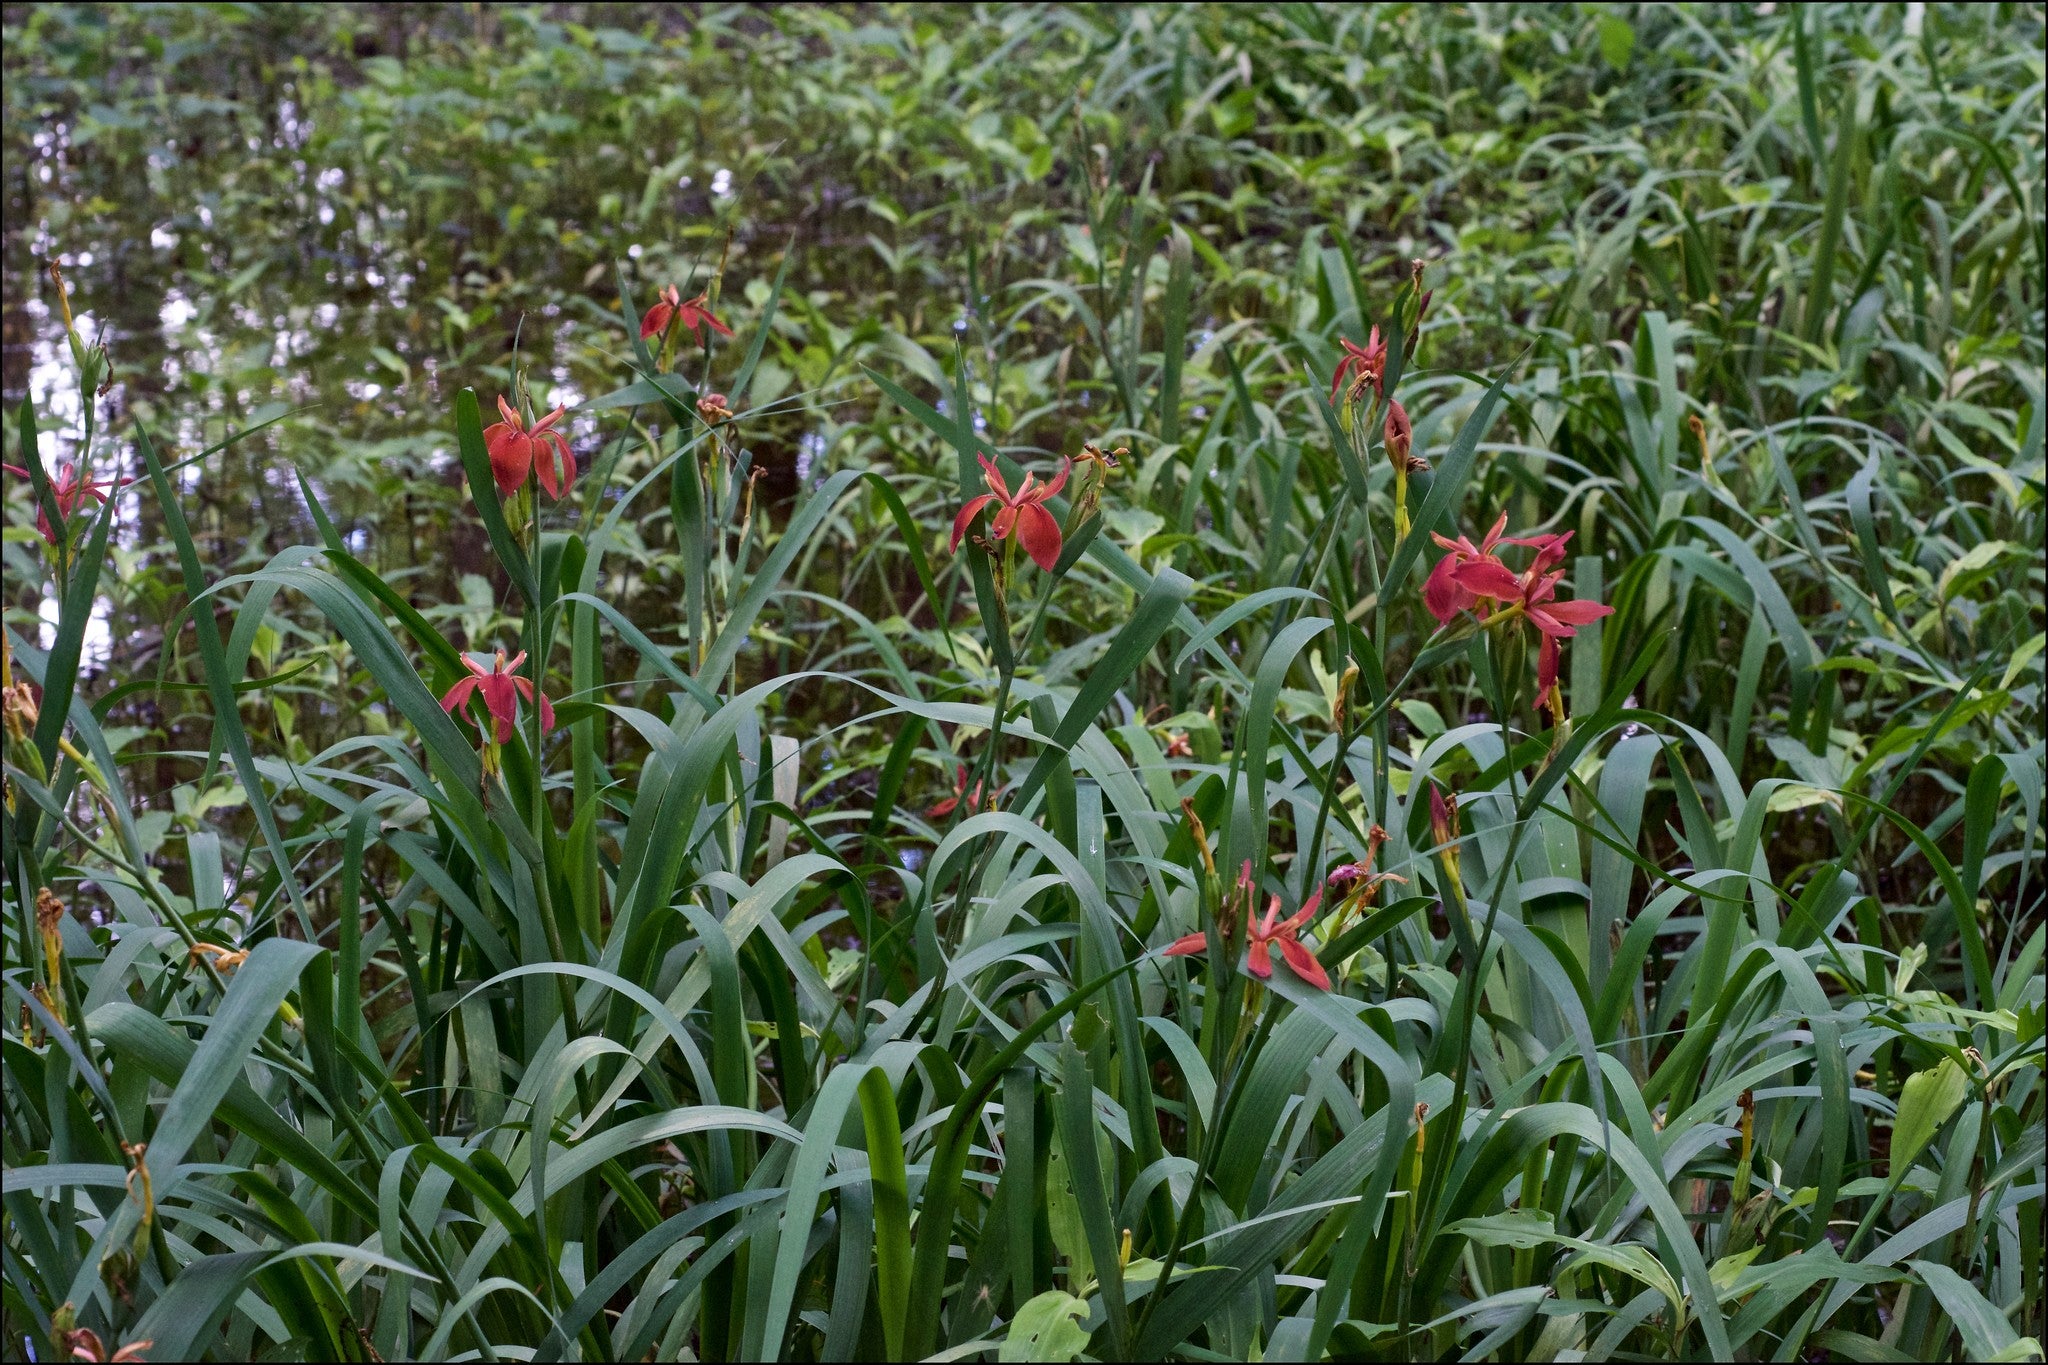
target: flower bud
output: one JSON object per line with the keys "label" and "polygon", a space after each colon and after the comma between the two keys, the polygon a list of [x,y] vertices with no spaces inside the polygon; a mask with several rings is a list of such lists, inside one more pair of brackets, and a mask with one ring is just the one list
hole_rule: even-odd
{"label": "flower bud", "polygon": [[102,381],[107,369],[107,354],[104,347],[97,343],[86,343],[77,330],[60,264],[53,259],[47,268],[57,290],[59,304],[67,335],[67,340],[79,377],[82,396],[89,402],[92,395],[102,390]]}
{"label": "flower bud", "polygon": [[1227,939],[1233,934],[1240,908],[1244,919],[1248,926],[1255,918],[1257,893],[1252,874],[1252,865],[1250,859],[1246,859],[1242,865],[1231,897],[1224,910],[1218,914],[1219,931]]}
{"label": "flower bud", "polygon": [[1455,847],[1458,836],[1458,805],[1455,791],[1446,796],[1441,788],[1432,783],[1430,787],[1431,824],[1433,837],[1440,846]]}
{"label": "flower bud", "polygon": [[147,1143],[121,1143],[121,1150],[133,1163],[125,1181],[130,1197],[136,1199],[139,1209],[139,1218],[131,1249],[139,1261],[147,1252],[154,1215],[153,1179],[146,1160]]}
{"label": "flower bud", "polygon": [[1457,798],[1454,791],[1447,795],[1433,783],[1430,787],[1432,834],[1455,896],[1462,906],[1463,890],[1459,867],[1459,849],[1460,829]]}
{"label": "flower bud", "polygon": [[1074,530],[1084,525],[1099,512],[1102,492],[1111,471],[1119,466],[1119,458],[1129,455],[1129,448],[1120,446],[1106,451],[1093,443],[1084,443],[1082,453],[1074,458],[1076,463],[1092,466],[1092,476],[1085,479],[1069,524]]}
{"label": "flower bud", "polygon": [[50,987],[46,1002],[52,1013],[60,1022],[64,1020],[63,997],[60,986],[64,960],[61,929],[65,913],[64,903],[45,885],[37,890],[35,902],[35,920],[40,936],[45,959],[46,979]]}
{"label": "flower bud", "polygon": [[1346,667],[1339,679],[1332,707],[1332,726],[1340,732],[1345,728],[1350,700],[1359,675],[1359,666],[1354,663]]}
{"label": "flower bud", "polygon": [[754,506],[755,486],[762,473],[762,469],[756,468],[749,475],[742,489],[742,499],[739,517],[740,526],[744,527],[750,522]]}
{"label": "flower bud", "polygon": [[26,740],[39,719],[39,709],[32,685],[25,680],[0,690],[0,716],[4,716],[4,728],[9,737],[17,741]]}
{"label": "flower bud", "polygon": [[1189,826],[1190,834],[1208,875],[1213,878],[1216,874],[1214,859],[1209,846],[1205,826],[1196,812],[1191,798],[1182,797],[1180,804]]}
{"label": "flower bud", "polygon": [[1409,461],[1412,443],[1412,426],[1403,406],[1398,400],[1390,400],[1383,428],[1383,435],[1389,459],[1398,468],[1405,469]]}

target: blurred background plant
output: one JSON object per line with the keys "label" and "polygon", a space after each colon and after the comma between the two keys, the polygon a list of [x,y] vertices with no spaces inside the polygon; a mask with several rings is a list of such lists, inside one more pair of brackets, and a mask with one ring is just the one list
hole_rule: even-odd
{"label": "blurred background plant", "polygon": [[[51,1352],[68,1298],[88,1329],[228,1355],[434,1351],[833,1356],[999,1341],[1012,1352],[1414,1355],[2023,1353],[2041,1334],[2043,19],[2036,6],[46,7],[6,7],[4,361],[8,463],[144,480],[47,555],[32,496],[7,498],[6,619],[15,665],[46,687],[10,749],[9,950],[6,1339]],[[1574,751],[1461,651],[1431,653],[1418,603],[1381,592],[1396,483],[1375,442],[1323,401],[1345,339],[1388,326],[1417,259],[1431,300],[1400,381],[1423,471],[1406,497],[1421,530],[1569,532],[1573,590],[1615,605],[1566,655]],[[1200,974],[1147,965],[1090,1004],[1067,992],[1202,924],[1202,864],[1181,800],[1291,908],[1383,824],[1379,867],[1410,879],[1365,939],[1320,943],[1351,1007],[1268,999],[1258,1064],[1224,1055]],[[1084,443],[1128,450],[1056,592],[1023,571],[1016,641],[980,621],[987,590],[942,551],[981,452],[1045,472]],[[565,723],[507,746],[532,849],[449,790],[464,765],[410,690],[518,633]],[[519,556],[479,516],[464,475],[464,394],[511,393],[517,375],[565,428],[584,473]],[[1446,1025],[1474,952],[1452,917],[1420,778],[1464,792],[1466,879],[1514,929],[1470,1036]],[[658,386],[636,320],[672,283],[737,330]],[[649,852],[684,742],[695,757],[719,837]],[[911,1242],[904,1204],[974,1139],[955,1232]],[[97,403],[65,338],[52,261],[111,366]],[[195,1164],[173,1181],[107,1144],[170,1126]],[[576,1050],[563,1016],[620,1049],[679,1048],[647,1071]],[[1066,999],[1074,1018],[990,1075],[1005,1039]],[[75,974],[40,977],[42,888]],[[706,1117],[652,1139],[631,1126],[688,1096]],[[1204,1269],[1148,1304],[1142,1279],[1182,1252]],[[932,1045],[856,1072],[872,1029]],[[771,1124],[846,1143],[812,1170]],[[273,939],[324,944],[333,961],[251,953]],[[1394,1099],[1406,1087],[1436,1115],[1425,1142]],[[909,1165],[856,1176],[891,1133]],[[947,1117],[996,1088],[977,1135]]]}

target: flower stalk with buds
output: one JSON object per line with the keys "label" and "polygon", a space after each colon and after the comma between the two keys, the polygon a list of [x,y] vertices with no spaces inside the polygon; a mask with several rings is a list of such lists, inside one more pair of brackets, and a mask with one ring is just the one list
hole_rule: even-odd
{"label": "flower stalk with buds", "polygon": [[1087,466],[1090,472],[1085,478],[1081,492],[1071,513],[1066,533],[1070,536],[1098,515],[1103,491],[1111,471],[1119,467],[1120,458],[1129,456],[1129,448],[1120,446],[1107,451],[1093,444],[1084,444],[1082,453],[1074,458],[1075,463]]}
{"label": "flower stalk with buds", "polygon": [[69,347],[78,373],[82,394],[89,400],[93,395],[104,392],[110,382],[109,357],[104,345],[97,341],[88,343],[79,335],[68,296],[68,289],[59,263],[53,260],[47,268],[55,287]]}
{"label": "flower stalk with buds", "polygon": [[1445,888],[1455,905],[1461,921],[1469,927],[1469,910],[1460,870],[1460,829],[1457,797],[1455,791],[1447,794],[1432,781],[1430,785],[1430,822],[1438,859],[1444,874]]}
{"label": "flower stalk with buds", "polygon": [[46,1003],[60,1024],[66,1020],[62,982],[65,962],[63,946],[62,927],[66,912],[64,904],[48,886],[37,888],[34,915],[43,951],[47,988]]}
{"label": "flower stalk with buds", "polygon": [[1394,475],[1394,543],[1397,548],[1410,532],[1411,527],[1407,504],[1409,474],[1428,470],[1428,462],[1412,454],[1413,431],[1411,422],[1403,406],[1397,400],[1389,402],[1383,429],[1383,441]]}

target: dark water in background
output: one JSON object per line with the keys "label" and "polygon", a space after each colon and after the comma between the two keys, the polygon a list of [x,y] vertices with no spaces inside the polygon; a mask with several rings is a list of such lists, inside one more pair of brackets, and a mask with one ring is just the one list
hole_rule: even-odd
{"label": "dark water in background", "polygon": [[[789,93],[805,59],[836,66],[841,80],[905,67],[884,42],[787,34],[743,12],[713,30],[673,7],[555,7],[521,16],[455,7],[260,8],[232,20],[189,12],[8,8],[1,394],[10,410],[33,400],[46,462],[77,457],[81,410],[46,263],[63,261],[81,331],[107,343],[116,379],[99,406],[98,468],[140,472],[129,434],[138,421],[176,458],[284,413],[285,419],[182,475],[182,504],[214,572],[245,570],[316,535],[297,480],[303,474],[360,556],[424,605],[476,619],[492,595],[473,579],[488,549],[468,517],[451,432],[454,393],[472,385],[489,413],[517,357],[539,402],[574,404],[630,381],[614,263],[636,272],[641,307],[661,282],[703,279],[724,262],[721,309],[740,333],[712,378],[733,371],[787,244],[797,243],[789,296],[816,311],[770,351],[746,402],[757,408],[844,364],[856,298],[907,331],[945,327],[959,311],[951,215],[931,212],[960,195],[942,179],[891,178],[887,214],[928,217],[903,233],[859,202],[856,127]],[[150,667],[178,598],[151,499],[130,495],[117,527],[129,589],[106,601],[88,661],[123,673]],[[746,432],[769,502],[787,498],[827,457],[836,432],[801,412],[751,421]],[[6,546],[9,617],[18,629],[52,611],[33,544]],[[621,426],[616,412],[568,421],[584,466]],[[561,22],[574,16],[599,24],[594,38]]]}

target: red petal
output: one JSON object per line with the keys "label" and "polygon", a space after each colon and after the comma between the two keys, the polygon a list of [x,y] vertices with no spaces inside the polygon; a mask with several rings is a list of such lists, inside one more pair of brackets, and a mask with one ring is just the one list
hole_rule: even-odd
{"label": "red petal", "polygon": [[566,495],[572,486],[577,474],[577,465],[573,454],[565,440],[557,434],[556,439],[562,461],[560,485],[560,496]]}
{"label": "red petal", "polygon": [[574,457],[560,433],[548,432],[536,442],[539,454],[538,473],[540,484],[550,497],[558,499],[567,493],[574,479],[576,468]]}
{"label": "red petal", "polygon": [[1564,576],[1562,570],[1544,574],[1533,568],[1522,580],[1527,585],[1522,591],[1524,606],[1534,606],[1550,603],[1560,582]]}
{"label": "red petal", "polygon": [[1270,978],[1272,971],[1268,942],[1262,939],[1252,942],[1247,957],[1247,969],[1255,976],[1263,979]]}
{"label": "red petal", "polygon": [[533,459],[533,440],[515,430],[502,427],[493,427],[499,434],[494,441],[487,436],[487,451],[498,490],[501,496],[509,496],[517,491],[526,481]]}
{"label": "red petal", "polygon": [[1018,521],[1017,530],[1019,538],[1025,549],[1043,570],[1051,573],[1057,565],[1062,547],[1061,529],[1056,519],[1041,505],[1034,503],[1017,510]]}
{"label": "red petal", "polygon": [[1011,500],[1010,489],[997,464],[985,455],[978,455],[977,459],[983,472],[985,483],[992,491],[1006,502]]}
{"label": "red petal", "polygon": [[675,311],[674,306],[667,302],[657,302],[645,312],[641,325],[640,338],[644,340],[665,330]]}
{"label": "red petal", "polygon": [[1062,466],[1056,475],[1044,485],[1037,495],[1040,500],[1056,495],[1065,485],[1072,467],[1072,459],[1063,457]]}
{"label": "red petal", "polygon": [[1479,549],[1481,554],[1490,553],[1493,548],[1499,541],[1506,528],[1508,520],[1508,515],[1504,510],[1498,519],[1481,543]]}
{"label": "red petal", "polygon": [[500,744],[509,739],[513,731],[513,721],[516,714],[516,690],[511,674],[494,673],[480,680],[477,684],[482,693],[487,711],[496,721],[497,737]]}
{"label": "red petal", "polygon": [[444,710],[452,714],[467,701],[469,696],[478,685],[476,677],[467,677],[459,680],[445,693],[441,701]]}
{"label": "red petal", "polygon": [[1390,450],[1397,449],[1404,454],[1412,442],[1412,426],[1403,406],[1397,400],[1391,402],[1383,426],[1383,440]]}
{"label": "red petal", "polygon": [[1462,589],[1453,577],[1459,561],[1455,555],[1447,555],[1440,560],[1424,584],[1423,597],[1425,606],[1440,625],[1447,625],[1469,601],[1469,594]]}
{"label": "red petal", "polygon": [[706,309],[701,314],[704,322],[711,328],[721,334],[728,337],[733,335],[732,330]]}
{"label": "red petal", "polygon": [[959,803],[959,797],[949,797],[928,808],[926,812],[927,817],[931,819],[941,819],[951,814]]}
{"label": "red petal", "polygon": [[1539,650],[1538,695],[1547,694],[1557,681],[1559,668],[1559,649],[1556,637],[1547,633],[1542,636],[1542,642]]}
{"label": "red petal", "polygon": [[1521,596],[1521,580],[1498,561],[1490,559],[1480,559],[1465,563],[1453,570],[1452,577],[1457,585],[1478,596],[1506,600]]}
{"label": "red petal", "polygon": [[1257,931],[1258,937],[1269,937],[1276,933],[1279,919],[1280,897],[1276,892],[1270,896],[1266,912]]}
{"label": "red petal", "polygon": [[1331,988],[1330,980],[1318,959],[1303,945],[1293,939],[1280,939],[1279,944],[1282,955],[1295,974],[1305,982],[1318,990],[1327,991]]}
{"label": "red petal", "polygon": [[974,517],[989,503],[997,500],[994,494],[984,494],[971,499],[957,514],[949,549],[956,551]]}
{"label": "red petal", "polygon": [[1206,934],[1201,932],[1186,934],[1164,950],[1165,955],[1187,956],[1205,952],[1207,948]]}
{"label": "red petal", "polygon": [[1313,919],[1320,907],[1323,889],[1319,886],[1298,911],[1279,925],[1279,933],[1291,934]]}
{"label": "red petal", "polygon": [[552,731],[555,724],[555,716],[554,709],[548,697],[544,693],[539,696],[538,701],[541,719],[541,727],[544,734]]}
{"label": "red petal", "polygon": [[1568,540],[1573,533],[1569,532],[1554,534],[1540,534],[1529,536],[1501,537],[1500,543],[1541,549],[1559,541]]}
{"label": "red petal", "polygon": [[1575,625],[1588,624],[1613,613],[1613,607],[1587,599],[1549,603],[1543,610],[1560,621]]}

